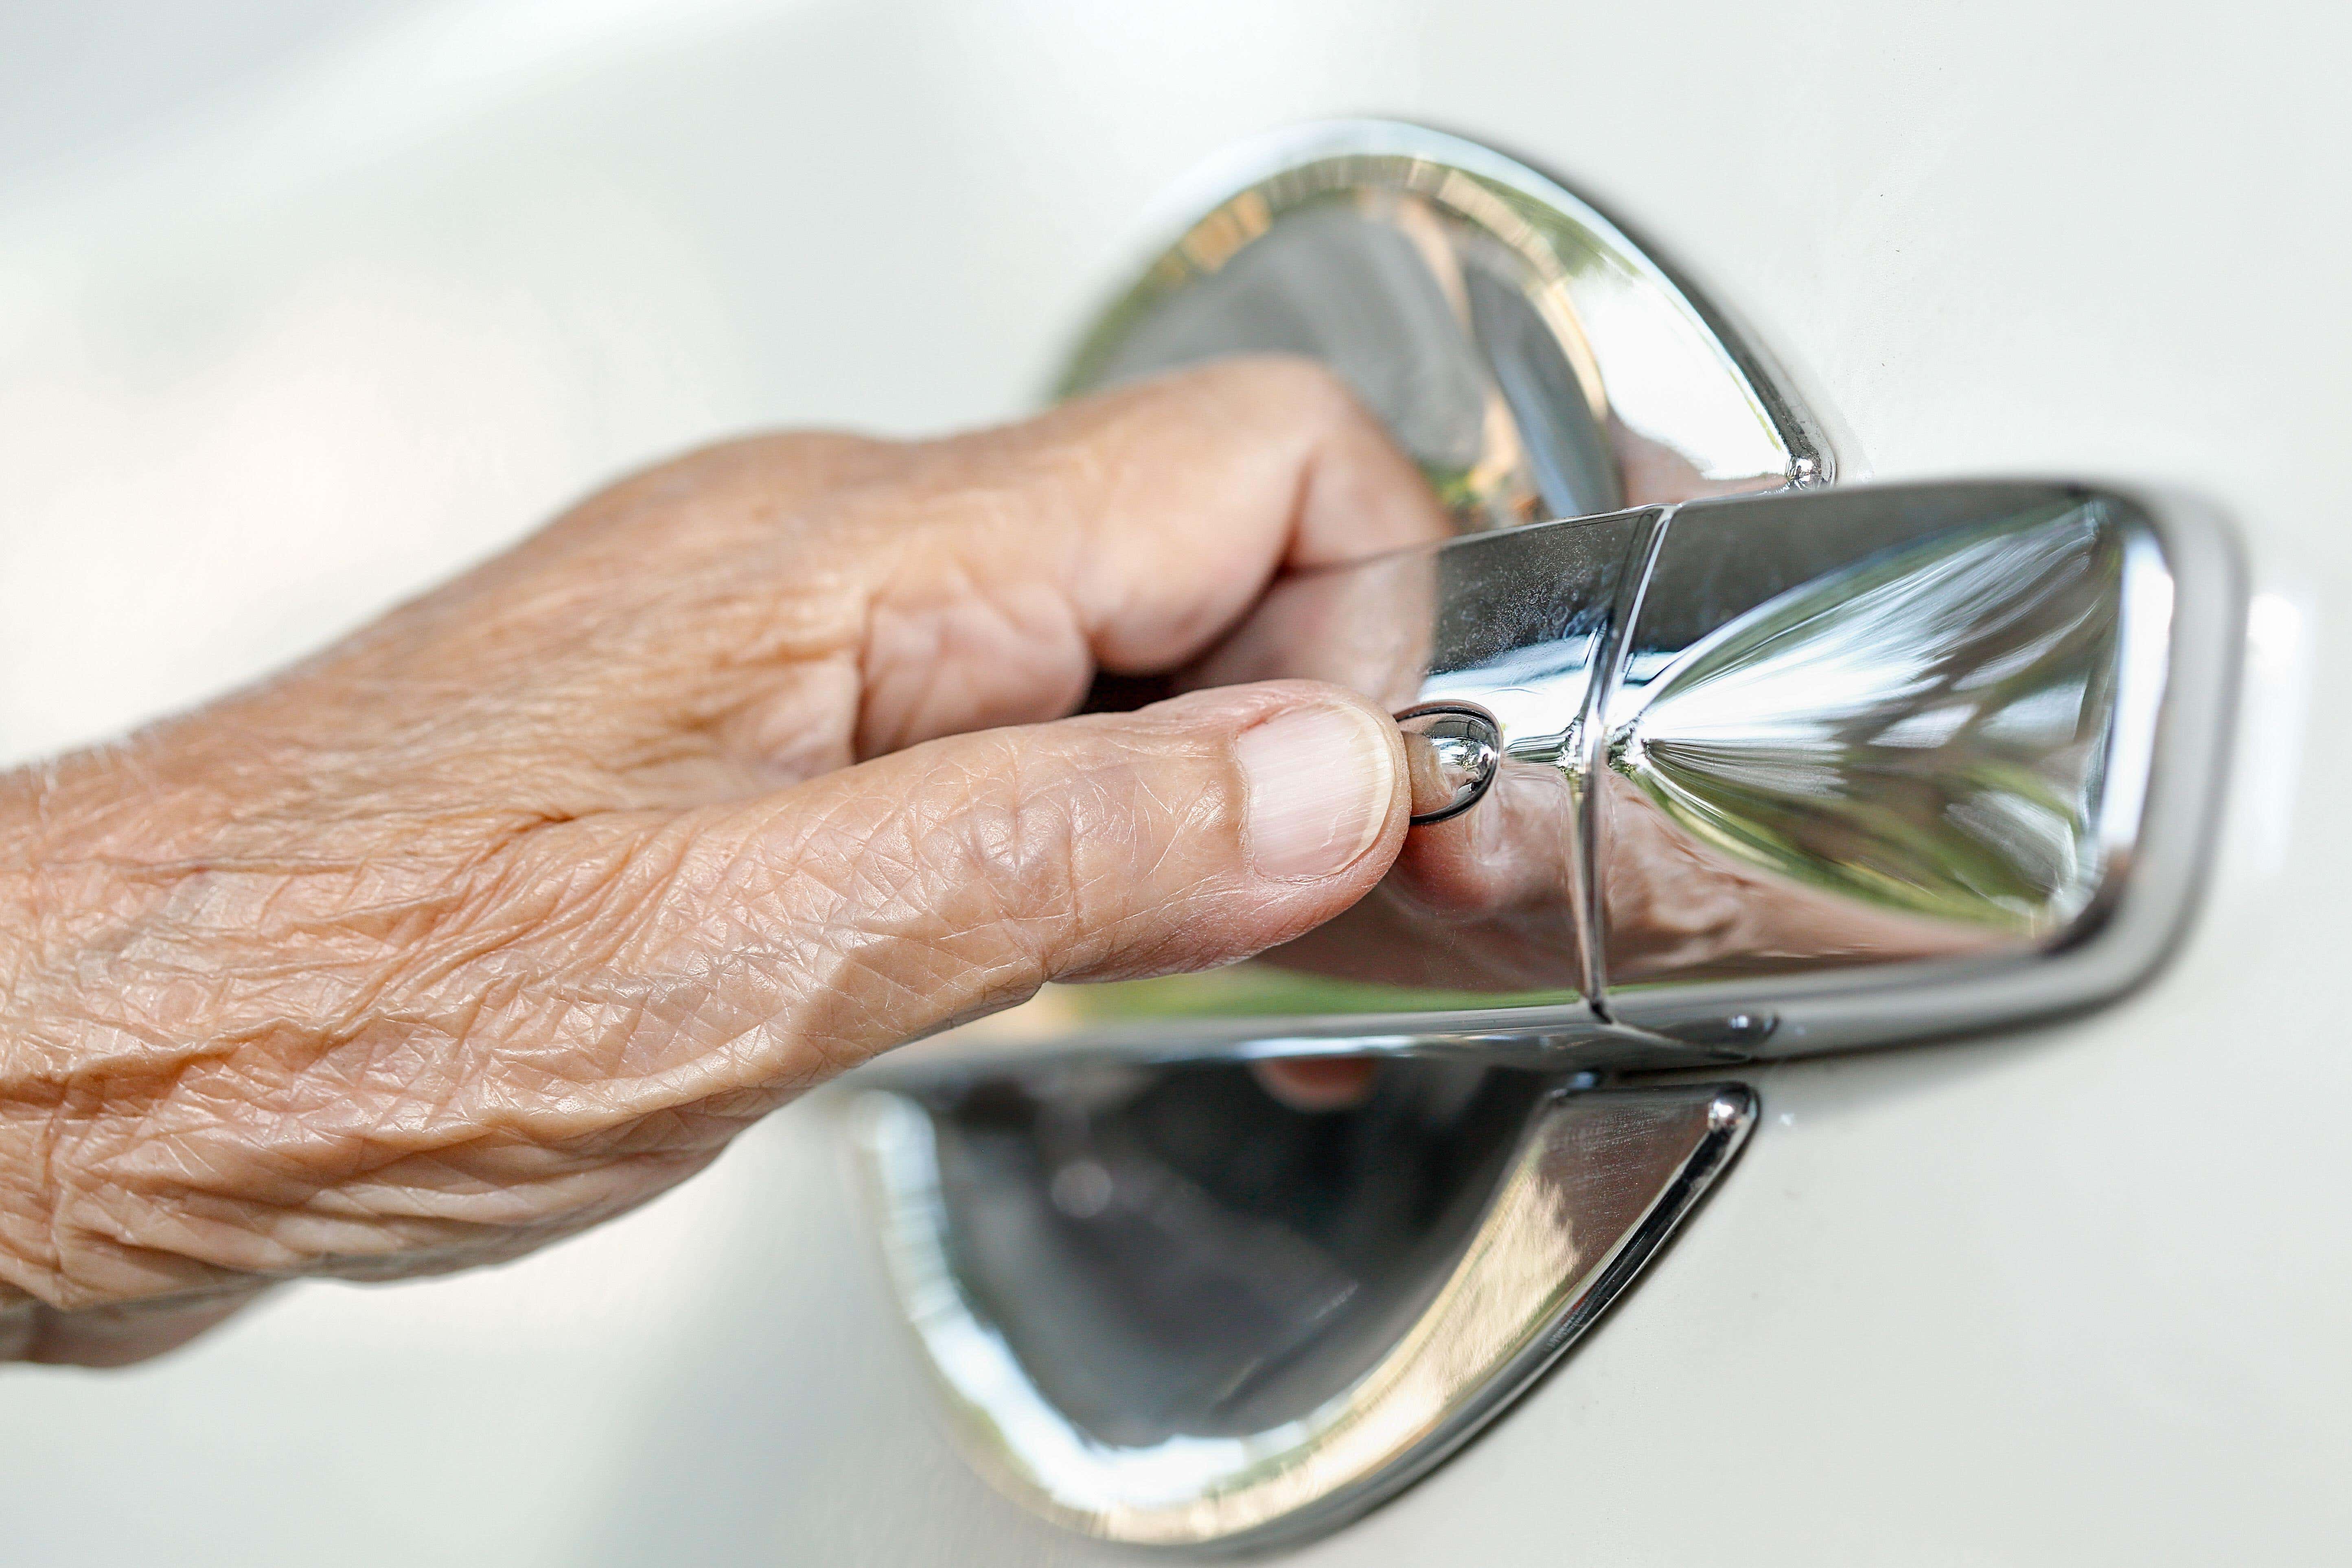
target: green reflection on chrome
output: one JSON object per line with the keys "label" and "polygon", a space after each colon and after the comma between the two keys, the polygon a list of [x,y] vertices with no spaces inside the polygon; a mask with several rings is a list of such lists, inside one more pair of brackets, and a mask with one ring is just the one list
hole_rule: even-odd
{"label": "green reflection on chrome", "polygon": [[1212,972],[1115,983],[1055,987],[1057,1000],[1092,1021],[1192,1017],[1285,1016],[1339,1014],[1372,1014],[1553,1005],[1579,1001],[1576,991],[1550,990],[1517,992],[1454,991],[1326,978],[1263,963],[1247,963]]}

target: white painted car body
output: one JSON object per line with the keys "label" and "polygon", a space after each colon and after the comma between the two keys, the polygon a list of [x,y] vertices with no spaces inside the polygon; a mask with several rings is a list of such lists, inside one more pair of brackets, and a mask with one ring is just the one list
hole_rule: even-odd
{"label": "white painted car body", "polygon": [[[256,676],[512,539],[617,469],[741,427],[809,423],[913,432],[1010,416],[1033,404],[1074,331],[1152,237],[1150,200],[1205,155],[1276,124],[1366,111],[1438,124],[1536,159],[1609,206],[1746,321],[1833,423],[1846,479],[2053,473],[2185,486],[2236,520],[2255,578],[2240,742],[2211,888],[2187,944],[2152,985],[2097,1015],[2017,1035],[1760,1068],[1763,1117],[1742,1159],[1634,1292],[1539,1385],[1446,1467],[1373,1515],[1292,1554],[1303,1563],[2281,1563],[2336,1561],[2352,1523],[2352,1184],[2342,1157],[2352,1072],[2337,1030],[2352,925],[2347,816],[2352,300],[2344,16],[2315,7],[1780,5],[1267,0],[1158,8],[1061,0],[353,6],[284,46],[268,5],[225,19],[259,41],[172,73],[134,117],[53,90],[40,132],[1,120],[0,746],[19,760],[103,736]],[[439,1281],[289,1289],[190,1351],[127,1373],[5,1373],[0,1402],[0,1556],[12,1563],[1070,1563],[1130,1559],[1033,1521],[970,1473],[942,1437],[821,1106],[782,1112],[702,1178],[628,1219],[510,1267]],[[31,93],[109,43],[29,24],[7,79]],[[96,16],[142,37],[166,11],[145,0]]]}

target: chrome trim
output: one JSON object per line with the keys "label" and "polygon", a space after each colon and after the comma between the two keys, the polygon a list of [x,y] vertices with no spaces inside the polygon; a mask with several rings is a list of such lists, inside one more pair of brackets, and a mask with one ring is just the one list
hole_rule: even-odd
{"label": "chrome trim", "polygon": [[[1409,1320],[1364,1324],[1366,1367],[1332,1394],[1238,1428],[1202,1416],[1138,1415],[1156,1438],[1124,1442],[1100,1436],[1055,1402],[975,1284],[960,1225],[991,1226],[1007,1205],[1045,1205],[1014,1177],[943,1175],[940,1141],[953,1114],[907,1095],[872,1091],[852,1102],[853,1134],[877,1214],[887,1271],[971,1461],[1020,1503],[1052,1521],[1103,1539],[1156,1546],[1257,1547],[1312,1535],[1341,1524],[1426,1473],[1534,1382],[1616,1299],[1738,1151],[1756,1118],[1756,1097],[1745,1085],[1725,1084],[1630,1089],[1561,1089],[1538,1099],[1469,1232],[1433,1277]],[[1076,1163],[1058,1170],[1049,1186],[1060,1226],[1082,1225],[1110,1205],[1110,1176]],[[1089,1353],[1084,1313],[1037,1327],[1057,1359]],[[1142,1407],[1151,1401],[1140,1391],[1113,1398]]]}
{"label": "chrome trim", "polygon": [[1181,187],[1162,228],[1178,236],[1099,316],[1055,390],[1062,396],[1224,353],[1305,353],[1330,363],[1424,466],[1465,531],[1741,491],[1828,483],[1837,467],[1817,419],[1728,318],[1560,182],[1489,148],[1421,126],[1368,119],[1289,128],[1237,148]]}

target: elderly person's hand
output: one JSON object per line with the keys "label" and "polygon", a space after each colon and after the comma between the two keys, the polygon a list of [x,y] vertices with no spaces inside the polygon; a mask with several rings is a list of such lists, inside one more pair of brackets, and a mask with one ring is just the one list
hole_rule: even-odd
{"label": "elderly person's hand", "polygon": [[1206,651],[1281,571],[1439,535],[1445,525],[1419,476],[1333,382],[1301,364],[1233,362],[1104,395],[1006,429],[915,445],[800,434],[730,445],[652,470],[596,497],[533,539],[285,675],[121,742],[0,777],[0,1355],[107,1363],[176,1344],[286,1276],[395,1277],[507,1258],[630,1207],[696,1171],[751,1121],[814,1084],[908,1039],[1025,998],[1044,982],[1119,978],[1224,964],[1294,937],[1357,900],[1386,870],[1406,831],[1401,742],[1379,708],[1335,687],[1291,681],[1199,691],[1137,712],[1069,717],[1097,674],[1171,671]]}

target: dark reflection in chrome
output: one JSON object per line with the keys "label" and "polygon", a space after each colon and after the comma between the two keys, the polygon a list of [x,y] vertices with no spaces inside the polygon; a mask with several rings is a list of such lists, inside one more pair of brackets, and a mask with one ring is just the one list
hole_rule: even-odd
{"label": "dark reflection in chrome", "polygon": [[1264,1430],[1322,1404],[1358,1379],[1466,1244],[1544,1079],[1464,1064],[1388,1064],[1355,1108],[1321,1111],[1291,1110],[1242,1065],[983,1082],[942,1100],[933,1122],[942,1205],[964,1287],[987,1311],[1045,1397],[1094,1441],[1134,1448],[1181,1436],[1235,1436]]}
{"label": "dark reflection in chrome", "polygon": [[1137,1543],[1264,1542],[1328,1529],[1409,1481],[1498,1410],[1601,1312],[1735,1152],[1753,1117],[1753,1097],[1736,1085],[1598,1090],[1577,1079],[1465,1064],[1398,1060],[1369,1065],[1340,1104],[1309,1110],[1260,1068],[1234,1063],[1084,1067],[867,1092],[853,1112],[894,1283],[969,1451],[999,1483],[1036,1510],[1091,1533]]}

